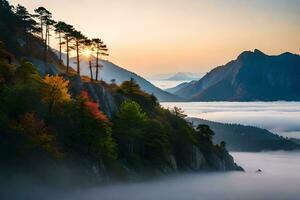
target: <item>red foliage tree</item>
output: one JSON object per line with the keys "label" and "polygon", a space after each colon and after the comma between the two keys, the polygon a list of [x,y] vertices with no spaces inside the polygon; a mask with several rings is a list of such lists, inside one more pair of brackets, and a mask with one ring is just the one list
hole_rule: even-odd
{"label": "red foliage tree", "polygon": [[104,122],[108,122],[109,121],[107,116],[101,111],[100,112],[100,107],[98,103],[91,101],[90,97],[87,91],[82,91],[80,95],[84,102],[84,106],[85,106],[92,116],[100,121]]}

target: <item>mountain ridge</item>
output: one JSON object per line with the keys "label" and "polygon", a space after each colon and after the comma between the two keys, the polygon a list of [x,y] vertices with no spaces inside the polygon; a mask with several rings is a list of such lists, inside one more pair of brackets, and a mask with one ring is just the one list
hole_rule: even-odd
{"label": "mountain ridge", "polygon": [[[99,75],[99,80],[102,80],[108,83],[115,79],[116,84],[120,84],[123,82],[132,78],[140,85],[141,89],[150,94],[153,94],[157,97],[159,101],[180,101],[183,99],[175,95],[165,91],[155,86],[150,82],[141,76],[137,74],[115,64],[110,61],[101,59],[99,63],[103,66],[100,70]],[[87,60],[85,59],[81,59],[80,64],[81,70],[81,74],[86,76],[90,76],[89,68],[88,65],[89,65]],[[71,57],[70,60],[70,66],[74,69],[76,69],[76,57]],[[62,53],[62,58],[65,64],[66,60],[66,55]],[[93,69],[93,72],[95,76],[95,69]],[[56,49],[55,52],[57,53]]]}
{"label": "mountain ridge", "polygon": [[202,78],[196,82],[187,85],[174,93],[174,94],[187,99],[187,101],[270,101],[285,100],[289,101],[296,100],[300,100],[300,88],[299,84],[300,72],[300,57],[299,55],[286,52],[279,55],[274,55],[270,56],[256,49],[253,51],[244,51],[238,56],[236,60],[233,60],[224,65],[216,67],[209,72]]}
{"label": "mountain ridge", "polygon": [[215,134],[213,138],[213,142],[219,143],[222,141],[226,141],[226,147],[230,151],[256,152],[262,151],[279,150],[300,150],[300,145],[299,140],[292,138],[293,139],[288,139],[273,133],[265,129],[260,128],[253,126],[249,126],[238,124],[226,123],[222,123],[203,119],[197,118],[188,118],[188,121],[191,121],[194,125],[203,124],[207,125],[213,130]]}

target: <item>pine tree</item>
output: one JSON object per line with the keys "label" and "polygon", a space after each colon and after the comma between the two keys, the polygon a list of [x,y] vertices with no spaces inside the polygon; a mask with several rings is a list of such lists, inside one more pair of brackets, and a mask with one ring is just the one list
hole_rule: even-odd
{"label": "pine tree", "polygon": [[45,16],[49,14],[49,12],[46,8],[42,7],[39,7],[33,11],[36,13],[35,17],[39,19],[40,23],[39,21],[40,29],[40,36],[43,42],[44,40],[44,27],[45,23],[44,22]]}
{"label": "pine tree", "polygon": [[32,19],[33,15],[30,14],[25,7],[24,7],[19,4],[18,4],[16,8],[16,12],[15,13],[16,15],[20,20],[22,24],[23,28],[23,33],[25,37],[26,46],[28,47],[29,45],[29,33],[33,33],[39,30],[37,27],[37,24],[35,20]]}
{"label": "pine tree", "polygon": [[99,60],[101,55],[106,56],[108,56],[107,51],[108,51],[107,47],[101,39],[95,38],[96,39],[92,39],[93,46],[92,48],[96,53],[96,81],[98,81],[99,67],[100,69]]}
{"label": "pine tree", "polygon": [[[91,82],[93,82],[93,78],[92,63],[92,55],[89,55],[89,59],[88,57],[89,61],[89,66],[90,72]],[[86,48],[91,49],[92,47],[92,43],[93,45],[92,40],[88,39],[85,39],[84,43],[85,47]]]}
{"label": "pine tree", "polygon": [[73,32],[71,34],[74,39],[75,43],[74,41],[74,49],[76,50],[77,66],[77,74],[80,75],[80,55],[79,55],[81,50],[84,45],[86,37],[80,32],[76,30],[73,30]]}
{"label": "pine tree", "polygon": [[[52,20],[52,13],[45,8],[44,7],[40,7],[34,10],[36,14],[35,17],[37,17],[39,19],[40,23],[40,36],[44,44],[44,59],[46,62],[47,58],[47,54],[48,46],[50,40],[49,40],[51,25],[52,27],[55,23],[56,22]],[[44,36],[45,33],[45,38]]]}
{"label": "pine tree", "polygon": [[72,48],[70,44],[71,41],[73,40],[72,33],[74,30],[73,26],[68,24],[64,23],[62,27],[63,32],[64,36],[63,35],[64,40],[65,41],[61,43],[66,45],[67,60],[67,64],[66,62],[67,67],[66,72],[69,72],[70,63],[69,62],[69,55]]}
{"label": "pine tree", "polygon": [[64,28],[66,25],[66,23],[61,21],[57,22],[54,26],[55,28],[55,32],[58,34],[59,44],[59,59],[61,63],[62,61],[62,39],[64,32]]}

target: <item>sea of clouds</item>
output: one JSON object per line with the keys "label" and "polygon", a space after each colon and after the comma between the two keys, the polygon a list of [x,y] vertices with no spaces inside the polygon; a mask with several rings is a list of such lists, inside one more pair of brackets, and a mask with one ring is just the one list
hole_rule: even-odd
{"label": "sea of clouds", "polygon": [[171,102],[161,103],[163,107],[167,108],[171,108],[175,106],[182,108],[189,117],[196,117],[213,121],[221,122],[226,123],[236,123],[246,125],[251,125],[267,129],[273,132],[283,136],[300,138],[300,102],[283,102],[279,101],[277,102],[178,102]]}
{"label": "sea of clouds", "polygon": [[[276,200],[298,200],[300,195],[300,175],[299,171],[300,161],[300,152],[263,152],[261,153],[232,153],[236,161],[245,168],[246,172],[231,172],[209,173],[194,173],[170,177],[148,182],[130,183],[117,184],[109,186],[99,186],[78,188],[50,187],[42,183],[36,184],[21,184],[19,180],[17,187],[12,185],[8,188],[13,192],[6,194],[3,199],[27,199],[36,200],[40,199],[73,200],[166,200],[217,200],[221,199],[230,200],[265,200],[269,199]],[[256,173],[257,169],[261,169],[262,173]]]}

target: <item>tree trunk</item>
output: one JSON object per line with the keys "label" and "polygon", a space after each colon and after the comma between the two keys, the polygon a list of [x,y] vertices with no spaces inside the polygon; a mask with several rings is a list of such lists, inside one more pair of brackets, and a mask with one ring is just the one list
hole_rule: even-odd
{"label": "tree trunk", "polygon": [[48,26],[46,25],[45,35],[44,48],[44,60],[46,63],[47,59],[47,48],[48,34]]}
{"label": "tree trunk", "polygon": [[66,41],[67,51],[67,73],[69,70],[69,39],[70,38],[66,37]]}
{"label": "tree trunk", "polygon": [[44,42],[43,39],[43,23],[42,16],[40,20],[41,28],[41,36],[42,42]]}
{"label": "tree trunk", "polygon": [[79,43],[77,39],[76,43],[76,47],[77,59],[77,74],[80,75],[80,66],[79,51]]}
{"label": "tree trunk", "polygon": [[26,46],[27,53],[29,53],[29,48],[28,35],[26,28],[25,26],[24,29],[24,34]]}
{"label": "tree trunk", "polygon": [[59,57],[61,64],[62,62],[62,50],[61,37],[61,32],[59,32]]}
{"label": "tree trunk", "polygon": [[98,81],[99,65],[99,54],[97,50],[96,64],[96,81]]}
{"label": "tree trunk", "polygon": [[48,50],[50,47],[50,30],[48,28]]}
{"label": "tree trunk", "polygon": [[91,58],[89,61],[90,74],[91,78],[91,82],[93,82],[93,76],[92,67]]}

